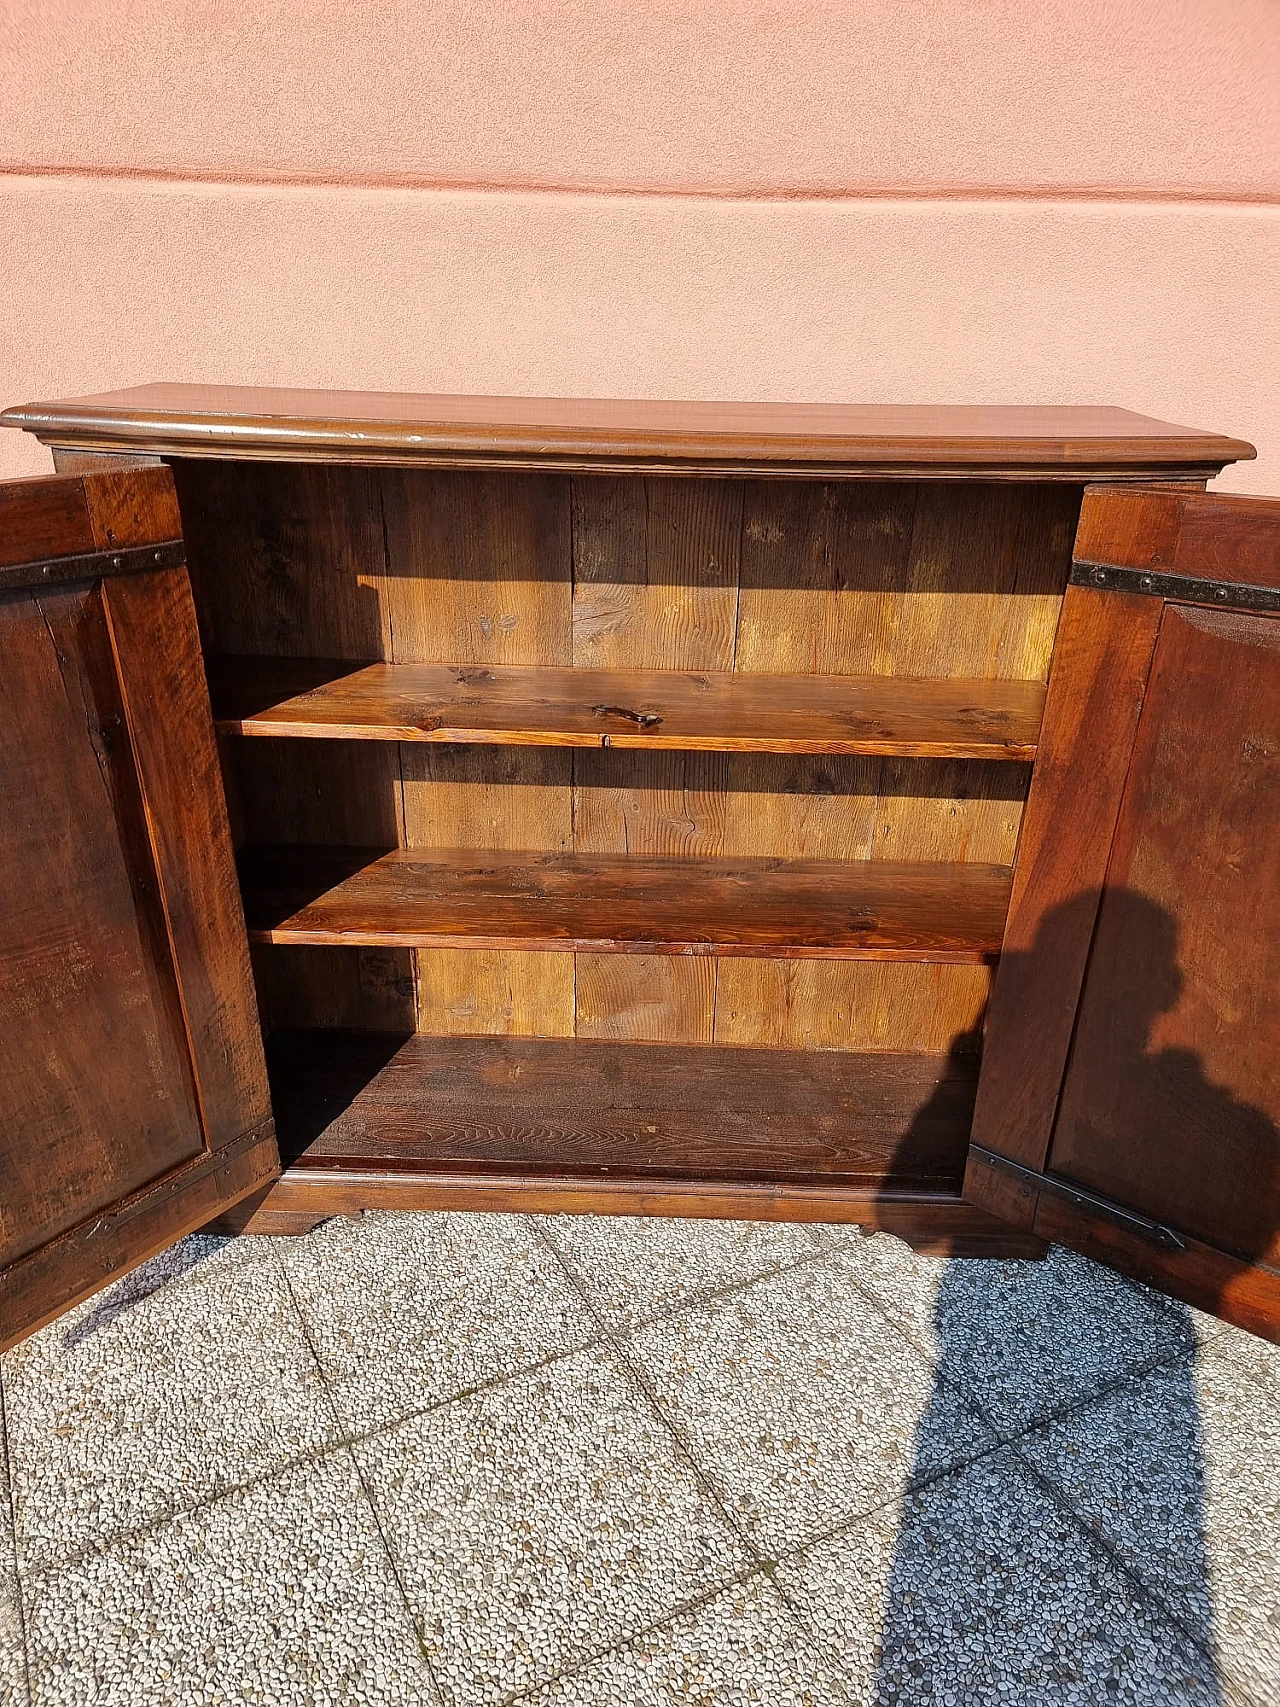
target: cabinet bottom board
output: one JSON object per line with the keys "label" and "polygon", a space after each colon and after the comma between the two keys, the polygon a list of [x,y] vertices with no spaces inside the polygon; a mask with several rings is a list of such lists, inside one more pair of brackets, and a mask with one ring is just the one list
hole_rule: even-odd
{"label": "cabinet bottom board", "polygon": [[496,1210],[841,1222],[898,1232],[920,1248],[952,1254],[1040,1255],[1044,1242],[1012,1231],[959,1199],[977,1072],[975,1057],[618,1043],[602,1040],[456,1037],[314,1030],[275,1033],[267,1047],[285,1176],[239,1224],[246,1231],[298,1232],[326,1216],[371,1208]]}

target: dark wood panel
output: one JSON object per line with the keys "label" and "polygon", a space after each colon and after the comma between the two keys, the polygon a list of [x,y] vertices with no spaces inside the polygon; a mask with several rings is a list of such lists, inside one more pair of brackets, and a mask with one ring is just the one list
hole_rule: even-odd
{"label": "dark wood panel", "polygon": [[104,581],[102,593],[123,691],[125,712],[157,864],[164,915],[174,953],[184,1017],[207,1142],[213,1149],[268,1121],[271,1112],[231,837],[190,589],[184,569]]}
{"label": "dark wood panel", "polygon": [[1170,605],[1165,611],[1126,784],[1049,1159],[1051,1171],[1236,1256],[1280,1265],[1280,761],[1280,619]]}
{"label": "dark wood panel", "polygon": [[755,752],[879,754],[903,756],[1026,760],[1034,756],[1045,695],[1041,683],[887,678],[450,665],[369,665],[355,669],[344,661],[221,658],[210,661],[211,686],[219,727],[237,735]]}
{"label": "dark wood panel", "polygon": [[0,599],[0,879],[1,1032],[0,1093],[4,1188],[0,1196],[0,1263],[12,1262],[204,1150],[204,1141],[143,805],[131,759],[110,635],[97,590],[82,588],[43,595],[13,594]]}
{"label": "dark wood panel", "polygon": [[84,478],[40,477],[0,482],[0,537],[5,565],[92,554],[121,546],[132,548],[167,543],[181,538],[181,525],[172,480],[167,472],[158,468],[147,472],[110,470]]}
{"label": "dark wood panel", "polygon": [[257,847],[244,850],[241,866],[251,937],[266,942],[534,949],[596,952],[701,954],[981,961],[998,952],[1009,889],[1008,867],[973,864],[924,865],[869,861],[741,859],[689,859],[438,851]]}
{"label": "dark wood panel", "polygon": [[1215,473],[1226,463],[1256,454],[1245,442],[1166,423],[1116,408],[1069,407],[856,405],[820,403],[505,398],[180,385],[151,385],[86,397],[28,404],[6,410],[0,420],[63,447],[111,449],[126,446],[167,454],[287,460],[425,462],[449,465],[721,470],[728,472],[921,473],[1011,479]]}
{"label": "dark wood panel", "polygon": [[[379,478],[367,470],[326,467],[287,467],[183,461],[174,470],[187,535],[194,592],[205,650],[260,655],[280,661],[319,652],[355,660],[381,659],[387,646],[386,557]],[[316,749],[223,740],[223,758],[240,840],[397,843],[401,838],[400,763],[396,745],[357,752],[348,745]],[[404,952],[397,967],[367,966],[362,955],[318,956],[293,964],[286,989],[270,971],[259,984],[265,1023],[328,1008],[353,1023],[380,1026],[399,1003],[395,1023],[412,1024],[415,1005],[412,954]]]}
{"label": "dark wood panel", "polygon": [[1074,555],[1079,561],[1272,588],[1280,587],[1280,507],[1275,501],[1224,493],[1129,490],[1101,486],[1085,494]]}
{"label": "dark wood panel", "polygon": [[851,1224],[895,1234],[920,1252],[938,1256],[1042,1259],[1049,1248],[1043,1239],[1020,1233],[951,1192],[855,1183],[828,1185],[731,1180],[617,1180],[598,1177],[405,1173],[382,1167],[370,1172],[292,1168],[262,1196],[247,1230],[281,1234],[303,1232],[329,1217],[374,1209],[435,1211],[444,1210],[730,1219],[780,1222]]}
{"label": "dark wood panel", "polygon": [[[1101,891],[1160,618],[1159,600],[1070,587],[1064,600],[1039,747],[1023,824],[1003,945],[988,1014],[983,1068],[974,1120],[974,1142],[1031,1168],[1044,1168]],[[995,1213],[1008,1212],[1029,1228],[1035,1205],[1029,1200],[1011,1201],[988,1169],[974,1169],[967,1190]]]}
{"label": "dark wood panel", "polygon": [[[64,503],[10,506],[0,528],[0,565],[33,562],[32,544],[84,546],[85,579],[0,597],[0,964],[0,1180],[0,1349],[274,1178],[278,1167],[245,935],[188,582],[181,568],[132,574],[110,561],[96,580],[91,567],[105,556],[155,561],[154,542],[178,533],[171,476],[159,469],[35,483],[64,491]],[[59,535],[53,518],[82,513],[73,530]]]}
{"label": "dark wood panel", "polygon": [[167,1176],[146,1185],[130,1197],[33,1250],[0,1272],[0,1352],[194,1231],[203,1228],[245,1198],[258,1193],[280,1175],[273,1129],[269,1126],[222,1150],[203,1154]]}
{"label": "dark wood panel", "polygon": [[915,1181],[931,1189],[959,1187],[977,1069],[974,1058],[635,1044],[572,1039],[398,1037],[390,1034],[293,1032],[276,1034],[269,1045],[273,1092],[283,1154],[296,1167],[438,1173],[824,1180]]}

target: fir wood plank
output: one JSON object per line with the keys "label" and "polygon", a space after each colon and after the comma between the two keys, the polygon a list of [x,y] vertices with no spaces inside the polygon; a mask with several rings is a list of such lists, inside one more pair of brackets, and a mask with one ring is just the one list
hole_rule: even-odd
{"label": "fir wood plank", "polygon": [[999,952],[1010,884],[1010,869],[1004,866],[752,858],[682,859],[444,850],[260,847],[247,850],[241,861],[247,914],[252,940],[277,943],[358,944],[613,953],[899,959],[970,963],[989,959]]}
{"label": "fir wood plank", "polygon": [[907,1181],[944,1185],[958,1181],[976,1084],[976,1060],[942,1055],[861,1054],[551,1039],[400,1036],[391,1034],[279,1032],[268,1045],[281,1146],[293,1167],[583,1176]]}
{"label": "fir wood plank", "polygon": [[356,667],[342,661],[219,657],[209,664],[218,727],[243,736],[604,748],[1026,760],[1034,757],[1046,690],[1040,682],[799,675],[747,675],[719,672],[379,663]]}

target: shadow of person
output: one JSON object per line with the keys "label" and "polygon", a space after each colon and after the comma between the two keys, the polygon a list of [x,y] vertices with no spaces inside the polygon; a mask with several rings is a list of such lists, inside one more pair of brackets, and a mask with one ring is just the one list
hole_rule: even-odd
{"label": "shadow of person", "polygon": [[[1173,1699],[1212,1703],[1224,1700],[1205,1532],[1205,1481],[1193,1314],[1186,1306],[1056,1248],[1044,1262],[952,1256],[940,1269],[932,1310],[935,1388],[917,1426],[911,1491],[904,1502],[885,1585],[875,1699],[878,1704]],[[1051,1159],[1052,1169],[1151,1218],[1253,1257],[1271,1249],[1280,1216],[1277,1129],[1265,1112],[1206,1074],[1199,1052],[1185,1047],[1188,981],[1180,965],[1177,924],[1164,908],[1130,891],[1109,891],[1101,914],[1095,897],[1081,894],[1047,916],[1031,949],[999,970],[1014,991],[1052,977],[1067,943],[1099,916]],[[955,1461],[956,1387],[982,1416],[990,1432],[989,1451],[963,1468],[938,1475],[936,1465]],[[926,1105],[902,1141],[908,1157],[939,1112]],[[1248,1063],[1229,1037],[1214,1059]],[[971,1054],[974,1038],[957,1037],[953,1052]]]}

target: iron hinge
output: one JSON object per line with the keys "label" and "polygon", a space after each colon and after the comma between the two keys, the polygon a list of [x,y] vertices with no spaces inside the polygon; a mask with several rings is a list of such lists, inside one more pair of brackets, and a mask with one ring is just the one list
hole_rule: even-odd
{"label": "iron hinge", "polygon": [[1024,1166],[976,1144],[970,1144],[971,1153],[996,1170],[1007,1174],[1089,1212],[1164,1249],[1186,1250],[1185,1241],[1174,1229],[1135,1212],[1112,1200],[1066,1181]]}

